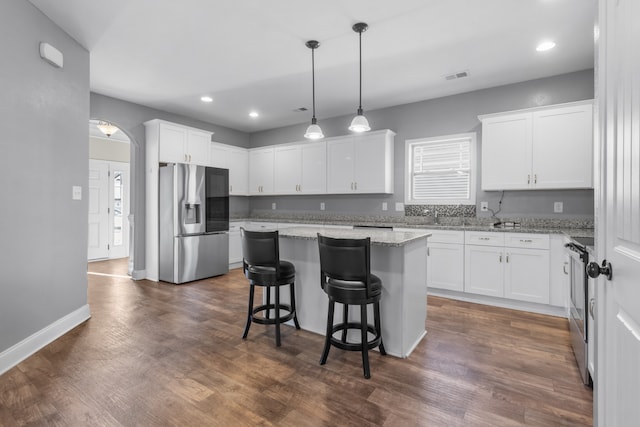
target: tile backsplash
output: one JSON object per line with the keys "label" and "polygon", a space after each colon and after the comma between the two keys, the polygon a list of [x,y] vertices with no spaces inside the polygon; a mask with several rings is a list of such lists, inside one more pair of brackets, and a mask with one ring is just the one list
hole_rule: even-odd
{"label": "tile backsplash", "polygon": [[405,216],[429,216],[434,217],[436,212],[439,218],[446,217],[463,217],[468,218],[476,216],[476,205],[461,205],[457,204],[455,205],[405,205]]}

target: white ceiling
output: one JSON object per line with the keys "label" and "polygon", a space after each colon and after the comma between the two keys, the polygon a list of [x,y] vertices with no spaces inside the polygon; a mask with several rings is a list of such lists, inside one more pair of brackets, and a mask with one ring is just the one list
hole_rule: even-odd
{"label": "white ceiling", "polygon": [[[253,132],[311,120],[311,52],[305,45],[306,40],[317,39],[322,45],[315,51],[316,73],[316,115],[321,126],[322,119],[355,112],[358,104],[358,36],[350,27],[360,20],[369,24],[369,30],[363,34],[363,107],[365,111],[538,78],[593,68],[593,30],[596,7],[594,0],[273,0],[109,0],[29,0],[90,52],[91,91],[244,131]],[[536,52],[535,47],[543,39],[553,39],[558,46],[549,52]],[[468,69],[469,77],[446,82],[443,76]],[[199,99],[204,94],[214,97],[214,103],[204,104]],[[255,109],[261,114],[258,119],[249,119],[248,112]],[[294,112],[299,107],[308,107],[308,112]]]}

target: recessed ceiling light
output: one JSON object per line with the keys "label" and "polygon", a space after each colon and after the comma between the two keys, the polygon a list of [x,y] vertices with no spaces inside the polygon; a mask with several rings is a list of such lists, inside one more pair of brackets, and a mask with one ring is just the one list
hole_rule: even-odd
{"label": "recessed ceiling light", "polygon": [[552,41],[546,41],[541,43],[536,47],[537,52],[538,51],[546,51],[551,49],[555,47],[557,45]]}
{"label": "recessed ceiling light", "polygon": [[213,98],[209,96],[203,96],[200,98],[202,102],[209,103],[213,102]]}
{"label": "recessed ceiling light", "polygon": [[255,111],[253,111],[249,113],[249,116],[253,118],[257,118],[259,115],[259,113]]}

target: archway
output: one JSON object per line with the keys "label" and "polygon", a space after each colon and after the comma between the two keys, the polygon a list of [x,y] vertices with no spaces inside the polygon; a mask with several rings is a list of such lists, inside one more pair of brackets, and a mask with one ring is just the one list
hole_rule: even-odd
{"label": "archway", "polygon": [[89,167],[88,202],[89,206],[88,221],[89,232],[87,253],[88,261],[122,259],[126,261],[127,273],[131,276],[133,269],[133,245],[131,197],[132,180],[131,167],[131,138],[114,123],[112,129],[105,129],[103,120],[91,119],[89,123]]}

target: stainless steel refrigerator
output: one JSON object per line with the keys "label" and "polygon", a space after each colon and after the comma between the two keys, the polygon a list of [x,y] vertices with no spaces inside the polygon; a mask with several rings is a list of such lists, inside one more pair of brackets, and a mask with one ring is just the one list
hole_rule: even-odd
{"label": "stainless steel refrigerator", "polygon": [[178,284],[223,274],[228,272],[228,241],[229,217],[228,170],[194,165],[170,163],[159,167],[159,211],[160,215],[159,230],[159,280]]}

